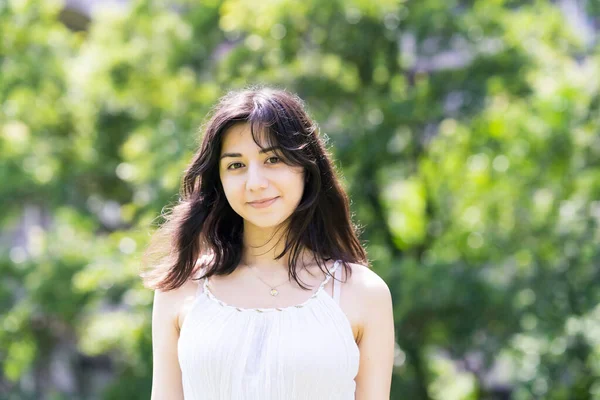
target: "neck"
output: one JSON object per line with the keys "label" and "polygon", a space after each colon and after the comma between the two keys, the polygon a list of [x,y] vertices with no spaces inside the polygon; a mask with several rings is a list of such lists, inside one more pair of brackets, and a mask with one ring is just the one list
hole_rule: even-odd
{"label": "neck", "polygon": [[[274,259],[285,249],[285,234],[288,227],[282,226],[270,228],[264,228],[245,223],[243,234],[243,243],[242,264],[266,271],[269,270],[273,272],[278,271],[288,271],[290,256],[289,252],[279,259]],[[304,249],[300,253],[299,262],[307,264],[311,262],[310,252]]]}

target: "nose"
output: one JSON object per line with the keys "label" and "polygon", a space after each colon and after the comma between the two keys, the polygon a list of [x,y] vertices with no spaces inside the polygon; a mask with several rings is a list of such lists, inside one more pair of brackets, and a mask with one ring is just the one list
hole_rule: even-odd
{"label": "nose", "polygon": [[255,164],[251,164],[248,168],[247,178],[246,185],[247,190],[254,191],[267,188],[268,186],[268,181],[265,176],[261,166]]}

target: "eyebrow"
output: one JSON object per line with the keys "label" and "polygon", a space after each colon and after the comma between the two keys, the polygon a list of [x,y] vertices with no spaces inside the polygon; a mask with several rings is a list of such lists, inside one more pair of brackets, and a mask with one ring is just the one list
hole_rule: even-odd
{"label": "eyebrow", "polygon": [[[235,158],[238,157],[242,157],[242,153],[225,153],[221,155],[220,160],[221,160],[227,157]],[[272,146],[270,147],[261,149],[258,154],[268,153],[280,148],[279,146]]]}

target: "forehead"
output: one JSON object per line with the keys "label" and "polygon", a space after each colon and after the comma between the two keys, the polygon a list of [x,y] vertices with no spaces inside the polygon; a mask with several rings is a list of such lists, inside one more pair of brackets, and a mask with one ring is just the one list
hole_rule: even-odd
{"label": "forehead", "polygon": [[237,150],[255,151],[258,152],[261,148],[270,147],[269,138],[265,133],[256,134],[255,132],[256,140],[260,143],[260,147],[255,141],[255,138],[253,137],[250,124],[246,122],[235,124],[226,130],[223,137],[221,148],[221,153]]}

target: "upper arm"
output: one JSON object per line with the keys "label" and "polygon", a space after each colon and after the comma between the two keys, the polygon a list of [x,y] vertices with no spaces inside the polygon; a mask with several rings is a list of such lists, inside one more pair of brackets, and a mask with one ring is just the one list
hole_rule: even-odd
{"label": "upper arm", "polygon": [[356,400],[388,400],[390,396],[391,384],[394,356],[395,338],[392,300],[390,291],[386,283],[378,276],[373,273],[364,290],[364,322],[362,336],[359,343],[360,355],[359,371],[356,380]]}
{"label": "upper arm", "polygon": [[179,336],[179,331],[177,325],[177,311],[178,297],[174,291],[164,292],[157,290],[155,291],[152,315],[152,345],[153,357],[152,400],[162,400],[183,399],[183,391],[181,379],[181,373],[178,360],[177,349],[177,344]]}

